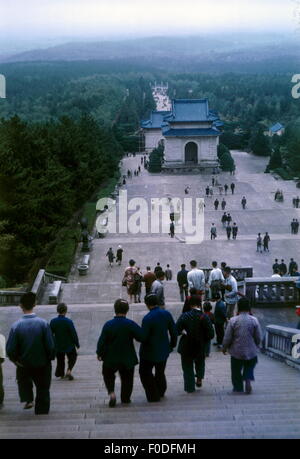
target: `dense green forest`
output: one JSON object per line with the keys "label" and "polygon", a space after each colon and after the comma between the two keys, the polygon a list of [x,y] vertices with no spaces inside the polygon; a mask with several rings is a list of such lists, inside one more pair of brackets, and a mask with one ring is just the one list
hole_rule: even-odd
{"label": "dense green forest", "polygon": [[[99,75],[62,82],[54,78],[47,89],[46,81],[48,77],[45,72],[44,78],[33,75],[24,79],[20,76],[12,96],[1,104],[0,143],[0,277],[2,284],[11,285],[32,279],[39,267],[46,266],[49,271],[61,275],[68,275],[79,235],[77,224],[80,212],[87,201],[93,201],[83,209],[95,216],[96,211],[97,191],[112,191],[119,178],[119,162],[124,153],[124,145],[136,141],[135,132],[141,117],[148,116],[154,104],[149,83],[140,77],[128,77],[121,82],[119,78]],[[131,107],[136,115],[132,118],[123,107]],[[30,87],[30,92],[26,94],[26,87]]]}
{"label": "dense green forest", "polygon": [[[102,188],[118,180],[118,165],[124,151],[135,151],[139,148],[138,131],[140,120],[147,118],[155,106],[150,87],[151,82],[163,80],[169,82],[169,98],[208,98],[211,109],[216,110],[225,124],[219,152],[226,170],[232,166],[229,149],[243,149],[270,156],[270,169],[280,169],[283,175],[300,175],[300,102],[291,97],[291,74],[239,74],[175,73],[157,70],[149,65],[130,62],[87,62],[17,63],[0,65],[0,73],[5,74],[7,81],[7,99],[0,101],[0,217],[0,276],[5,277],[8,285],[30,279],[40,266],[46,266],[54,272],[61,274],[67,274],[78,236],[74,218],[84,205]],[[281,139],[275,137],[271,140],[264,136],[264,131],[278,121],[286,127],[286,133]],[[60,247],[55,253],[54,247]],[[64,256],[59,260],[60,252]]]}

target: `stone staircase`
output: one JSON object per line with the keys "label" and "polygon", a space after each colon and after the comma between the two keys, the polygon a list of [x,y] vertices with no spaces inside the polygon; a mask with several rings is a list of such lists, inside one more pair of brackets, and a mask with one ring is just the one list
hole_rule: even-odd
{"label": "stone staircase", "polygon": [[[231,395],[230,358],[212,347],[212,354],[206,361],[206,375],[203,386],[193,394],[184,393],[180,356],[174,351],[170,356],[166,370],[168,385],[166,396],[160,403],[148,404],[136,368],[134,389],[131,405],[123,406],[119,404],[113,409],[108,408],[108,398],[101,373],[101,366],[95,355],[96,345],[102,325],[113,316],[112,302],[121,295],[126,298],[125,289],[120,286],[125,266],[108,270],[105,254],[111,244],[114,248],[121,243],[125,251],[124,260],[133,256],[144,270],[147,265],[154,267],[157,261],[168,262],[175,272],[175,267],[196,257],[207,267],[216,256],[219,262],[223,260],[234,266],[253,266],[256,276],[268,274],[274,257],[284,253],[286,260],[298,251],[298,240],[286,234],[288,230],[284,225],[288,218],[295,217],[294,210],[289,209],[287,200],[280,208],[274,201],[272,193],[278,185],[267,174],[263,179],[260,173],[264,168],[265,158],[253,158],[243,152],[234,155],[238,163],[236,179],[240,176],[238,195],[230,198],[230,210],[244,217],[238,220],[241,231],[238,241],[224,243],[224,234],[212,245],[207,240],[199,247],[179,243],[163,235],[125,236],[111,235],[105,240],[95,240],[88,277],[80,279],[76,268],[82,254],[78,252],[68,284],[63,284],[62,298],[69,306],[68,316],[75,322],[81,346],[78,361],[74,371],[75,380],[70,382],[53,379],[51,389],[51,410],[49,416],[35,416],[33,412],[24,411],[19,401],[14,366],[8,360],[4,364],[5,404],[0,413],[0,439],[97,439],[163,439],[300,438],[300,396],[299,371],[261,354],[255,373],[256,378],[253,395]],[[128,184],[129,196],[162,196],[168,193],[182,192],[187,184],[186,177],[163,176],[163,179],[143,173],[141,178],[137,178]],[[268,323],[292,327],[296,320],[293,308],[267,309],[252,310],[264,329]],[[255,250],[255,235],[264,228],[267,221],[272,230],[272,255],[257,257]],[[182,309],[176,282],[165,282],[165,295],[168,302],[167,306],[176,321]],[[7,336],[12,323],[22,315],[18,307],[1,308],[0,332]],[[144,304],[131,305],[128,317],[139,324],[147,311]],[[36,310],[37,314],[49,321],[56,316],[56,306],[38,306]],[[198,178],[190,176],[188,182],[200,196],[211,177],[206,177],[199,188]],[[212,215],[217,216],[210,203],[207,207],[206,236],[209,232]],[[240,201],[242,193],[247,195],[249,211],[241,212]],[[136,167],[136,159],[124,160],[124,172],[129,167]],[[294,192],[291,184],[284,190],[289,193]],[[232,179],[223,174],[223,183]],[[120,386],[118,378],[116,391],[118,395]],[[278,207],[279,211],[274,214],[273,210]]]}
{"label": "stone staircase", "polygon": [[[171,354],[167,367],[168,388],[165,399],[161,403],[148,404],[136,369],[134,390],[131,405],[125,406],[118,404],[114,409],[108,408],[108,400],[101,373],[101,366],[97,360],[93,351],[96,347],[96,330],[101,330],[98,322],[90,341],[83,341],[77,364],[74,372],[75,380],[71,382],[53,379],[51,390],[51,411],[49,416],[35,416],[33,412],[24,411],[18,400],[14,366],[7,360],[3,366],[5,383],[5,404],[0,413],[0,439],[26,438],[43,439],[85,439],[89,438],[114,439],[133,439],[146,438],[150,439],[229,438],[300,438],[300,400],[299,371],[261,354],[257,368],[253,394],[249,395],[231,395],[230,358],[213,348],[211,355],[206,361],[206,377],[202,388],[193,394],[186,394],[183,390],[183,381],[179,354],[175,351]],[[71,318],[79,320],[77,313],[88,322],[101,317],[104,322],[111,316],[111,306],[95,305],[87,308],[87,313],[78,311],[79,306],[70,306]],[[139,322],[145,312],[144,305],[134,305],[133,310],[133,318]],[[55,313],[54,307],[38,307],[38,314],[50,319]],[[79,327],[79,335],[89,333],[82,322]],[[120,386],[117,378],[116,391],[118,395]],[[89,330],[96,325],[89,324]],[[10,310],[10,319],[14,318]],[[93,311],[90,316],[88,310]]]}

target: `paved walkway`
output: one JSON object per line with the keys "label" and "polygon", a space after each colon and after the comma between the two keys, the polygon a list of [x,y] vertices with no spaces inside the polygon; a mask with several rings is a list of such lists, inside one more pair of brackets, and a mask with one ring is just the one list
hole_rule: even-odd
{"label": "paved walkway", "polygon": [[[300,209],[293,209],[292,198],[299,193],[294,182],[277,181],[269,174],[263,174],[268,159],[255,157],[244,152],[234,152],[238,173],[233,177],[228,173],[223,173],[217,178],[222,184],[234,182],[236,186],[235,194],[228,193],[226,211],[230,212],[239,229],[238,239],[228,241],[221,223],[222,210],[215,211],[213,206],[214,198],[205,198],[205,239],[200,245],[181,244],[177,239],[172,239],[166,234],[112,234],[103,239],[94,239],[94,249],[91,255],[91,267],[87,278],[78,276],[75,268],[70,279],[77,284],[96,283],[120,283],[125,269],[130,258],[134,258],[143,271],[149,264],[153,269],[158,261],[164,268],[168,263],[176,274],[182,262],[189,266],[189,261],[195,258],[200,266],[211,266],[211,262],[215,259],[219,262],[226,261],[229,266],[253,266],[255,277],[271,275],[274,258],[284,258],[288,264],[290,257],[297,259],[297,253],[300,253],[300,235],[290,235],[290,221],[294,218],[300,219]],[[128,200],[140,196],[147,200],[150,214],[151,199],[164,197],[168,195],[182,199],[186,197],[205,197],[205,188],[211,181],[211,175],[188,175],[182,176],[151,174],[143,170],[141,175],[127,182]],[[110,246],[116,252],[119,243],[124,247],[124,259],[122,268],[115,266],[110,270],[105,256]],[[271,237],[270,252],[261,254],[256,252],[256,234],[268,231]],[[136,169],[141,157],[136,157],[123,160],[123,170]],[[282,203],[274,202],[274,194],[277,188],[283,189],[286,200]],[[212,222],[217,226],[218,236],[215,241],[210,241],[210,229]],[[248,202],[246,211],[241,208],[241,199],[245,195]],[[189,196],[184,195],[184,189],[188,184],[191,188]],[[186,233],[178,236],[186,237]]]}

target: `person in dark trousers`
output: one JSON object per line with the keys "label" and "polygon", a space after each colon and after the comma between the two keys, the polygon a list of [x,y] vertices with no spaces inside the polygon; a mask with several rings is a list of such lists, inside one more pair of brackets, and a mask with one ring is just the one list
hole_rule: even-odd
{"label": "person in dark trousers", "polygon": [[233,388],[233,393],[244,393],[244,388],[243,383],[245,380],[245,392],[249,395],[252,391],[251,383],[254,379],[254,369],[257,363],[258,345],[260,344],[262,335],[258,320],[252,315],[250,315],[250,304],[248,298],[241,298],[238,303],[238,311],[239,315],[231,318],[227,326],[223,342],[223,353],[226,354],[228,349],[231,356],[231,376]]}
{"label": "person in dark trousers", "polygon": [[173,276],[173,273],[171,269],[169,264],[168,263],[165,271],[165,277],[167,281],[171,281]]}
{"label": "person in dark trousers", "polygon": [[214,314],[215,321],[216,341],[214,344],[215,345],[220,349],[222,346],[222,344],[224,336],[224,327],[227,320],[226,310],[227,311],[226,305],[224,301],[223,302],[219,293],[215,295],[216,302]]}
{"label": "person in dark trousers", "polygon": [[174,238],[175,234],[175,227],[174,222],[171,222],[170,225],[170,237],[173,238]]}
{"label": "person in dark trousers", "polygon": [[[151,294],[145,297],[145,302],[150,312],[143,318],[142,325],[142,329],[144,336],[144,340],[140,347],[140,365],[139,370],[141,381],[145,391],[148,402],[158,402],[164,395],[167,389],[167,383],[165,373],[166,364],[170,353],[177,344],[177,336],[174,319],[168,311],[161,309],[158,305],[158,301],[156,295]],[[153,375],[153,367],[155,371]]]}
{"label": "person in dark trousers", "polygon": [[179,289],[181,302],[182,301],[183,301],[187,298],[188,294],[188,283],[187,276],[188,272],[186,269],[186,265],[184,264],[181,265],[181,269],[177,274],[177,281]]}
{"label": "person in dark trousers", "polygon": [[262,245],[263,241],[262,240],[261,233],[258,233],[257,240],[257,250],[255,251],[262,253]]}
{"label": "person in dark trousers", "polygon": [[217,229],[214,223],[213,223],[211,227],[210,233],[211,239],[211,240],[215,240],[217,237]]}
{"label": "person in dark trousers", "polygon": [[[214,331],[210,320],[200,309],[197,303],[191,300],[190,304],[191,310],[181,315],[176,324],[176,328],[178,335],[182,335],[180,341],[178,348],[178,353],[180,353],[184,380],[184,389],[187,393],[191,393],[195,392],[195,386],[196,386],[201,388],[205,373],[205,344],[214,337]],[[195,372],[197,380],[195,380]]]}
{"label": "person in dark trousers", "polygon": [[273,271],[273,274],[276,270],[280,271],[280,266],[278,262],[278,259],[275,259],[275,262],[272,267]]}
{"label": "person in dark trousers", "polygon": [[[73,380],[72,372],[77,360],[77,353],[76,348],[79,350],[80,346],[77,333],[72,320],[68,319],[66,316],[68,309],[66,303],[60,303],[57,307],[58,318],[53,319],[50,323],[50,327],[54,337],[56,346],[56,351],[57,365],[55,373],[55,377],[65,378],[69,380]],[[68,363],[68,368],[65,375],[65,357],[67,357]]]}
{"label": "person in dark trousers", "polygon": [[268,233],[269,232],[266,232],[264,237],[263,240],[263,247],[265,252],[269,252],[269,247],[270,237]]}
{"label": "person in dark trousers", "polygon": [[221,219],[221,221],[224,229],[226,227],[227,219],[227,215],[225,211]]}
{"label": "person in dark trousers", "polygon": [[242,207],[245,211],[246,207],[247,201],[245,197],[245,195],[242,199],[241,203],[242,205]]}
{"label": "person in dark trousers", "polygon": [[229,241],[231,238],[232,228],[229,224],[226,228],[227,238]]}
{"label": "person in dark trousers", "polygon": [[221,203],[221,207],[224,212],[225,209],[227,204],[224,198]]}
{"label": "person in dark trousers", "polygon": [[285,276],[287,273],[287,266],[284,262],[284,259],[282,259],[280,264],[279,267],[280,274],[281,276]]}
{"label": "person in dark trousers", "polygon": [[[205,301],[203,305],[203,310],[204,314],[208,317],[211,322],[212,325],[216,324],[215,323],[215,318],[213,313],[212,312],[212,306],[210,302],[211,301]],[[205,343],[205,357],[207,357],[207,359],[210,355],[211,347],[211,340],[210,340]]]}
{"label": "person in dark trousers", "polygon": [[148,266],[146,269],[148,271],[144,274],[143,279],[144,284],[145,282],[145,287],[146,295],[148,295],[150,293],[152,284],[156,279],[156,275],[151,271],[151,267]]}
{"label": "person in dark trousers", "polygon": [[291,234],[295,234],[295,219],[293,219],[290,226],[291,226]]}
{"label": "person in dark trousers", "polygon": [[290,276],[293,276],[293,273],[298,270],[298,265],[294,260],[292,257],[290,260],[289,267],[288,271]]}
{"label": "person in dark trousers", "polygon": [[109,266],[112,267],[114,259],[115,259],[115,256],[113,251],[112,248],[109,248],[109,249],[106,255],[108,259],[109,263]]}
{"label": "person in dark trousers", "polygon": [[238,227],[236,223],[234,223],[232,229],[232,235],[234,240],[236,240],[238,232]]}
{"label": "person in dark trousers", "polygon": [[134,345],[134,340],[142,343],[143,337],[143,333],[141,328],[133,321],[126,318],[129,308],[128,302],[119,298],[114,305],[115,317],[104,325],[98,341],[96,353],[99,361],[103,361],[102,373],[107,391],[110,398],[109,403],[109,407],[115,407],[116,403],[115,384],[116,373],[119,372],[121,383],[121,402],[128,405],[131,401],[131,397],[133,389],[134,377],[134,367],[138,364],[138,360]]}
{"label": "person in dark trousers", "polygon": [[216,210],[218,210],[219,202],[219,201],[217,198],[214,202],[215,211]]}
{"label": "person in dark trousers", "polygon": [[55,356],[55,344],[50,327],[46,321],[36,316],[33,312],[36,302],[36,296],[33,292],[28,292],[21,297],[20,305],[24,315],[23,317],[12,325],[6,347],[7,356],[17,366],[16,375],[21,403],[26,402],[25,409],[32,408],[34,399],[33,390],[33,382],[36,387],[35,415],[45,415],[49,413],[50,407],[51,363]]}
{"label": "person in dark trousers", "polygon": [[231,183],[230,187],[232,192],[232,196],[234,194],[235,188],[235,184],[233,183]]}
{"label": "person in dark trousers", "polygon": [[232,221],[232,218],[229,212],[227,215],[227,226],[230,226]]}
{"label": "person in dark trousers", "polygon": [[228,184],[226,184],[224,185],[225,195],[227,195],[228,189],[228,187],[229,189]]}
{"label": "person in dark trousers", "polygon": [[116,253],[116,264],[117,262],[119,266],[121,266],[123,255],[123,249],[121,245],[119,245]]}

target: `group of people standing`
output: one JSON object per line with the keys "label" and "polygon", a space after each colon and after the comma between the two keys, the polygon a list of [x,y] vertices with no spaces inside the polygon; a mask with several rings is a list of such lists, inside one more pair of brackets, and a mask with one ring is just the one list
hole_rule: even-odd
{"label": "group of people standing", "polygon": [[300,276],[300,274],[298,270],[298,265],[296,261],[292,258],[290,259],[289,266],[287,266],[283,258],[279,264],[279,260],[276,258],[274,263],[272,267],[273,273],[272,277],[282,277],[287,276],[296,277]]}
{"label": "group of people standing", "polygon": [[[236,240],[237,238],[238,233],[239,229],[235,221],[232,226],[232,223],[231,225],[232,219],[232,218],[230,214],[225,212],[222,217],[221,220],[222,225],[226,232],[227,238],[229,240],[231,239],[231,235],[233,240]],[[217,229],[215,223],[212,223],[212,225],[210,231],[210,236],[211,240],[213,240],[217,238]]]}
{"label": "group of people standing", "polygon": [[260,253],[267,252],[269,252],[269,243],[271,239],[267,231],[263,237],[262,237],[261,233],[258,233],[256,244],[256,251]]}
{"label": "group of people standing", "polygon": [[206,197],[213,196],[213,188],[216,187],[218,188],[220,197],[223,193],[224,190],[225,196],[226,196],[230,187],[232,195],[234,194],[235,190],[235,186],[236,186],[234,182],[231,183],[230,186],[227,184],[223,185],[219,183],[217,177],[216,178],[213,174],[212,178],[211,185],[207,185],[206,190]]}
{"label": "group of people standing", "polygon": [[299,223],[298,219],[293,219],[291,223],[291,234],[298,234],[299,230]]}

